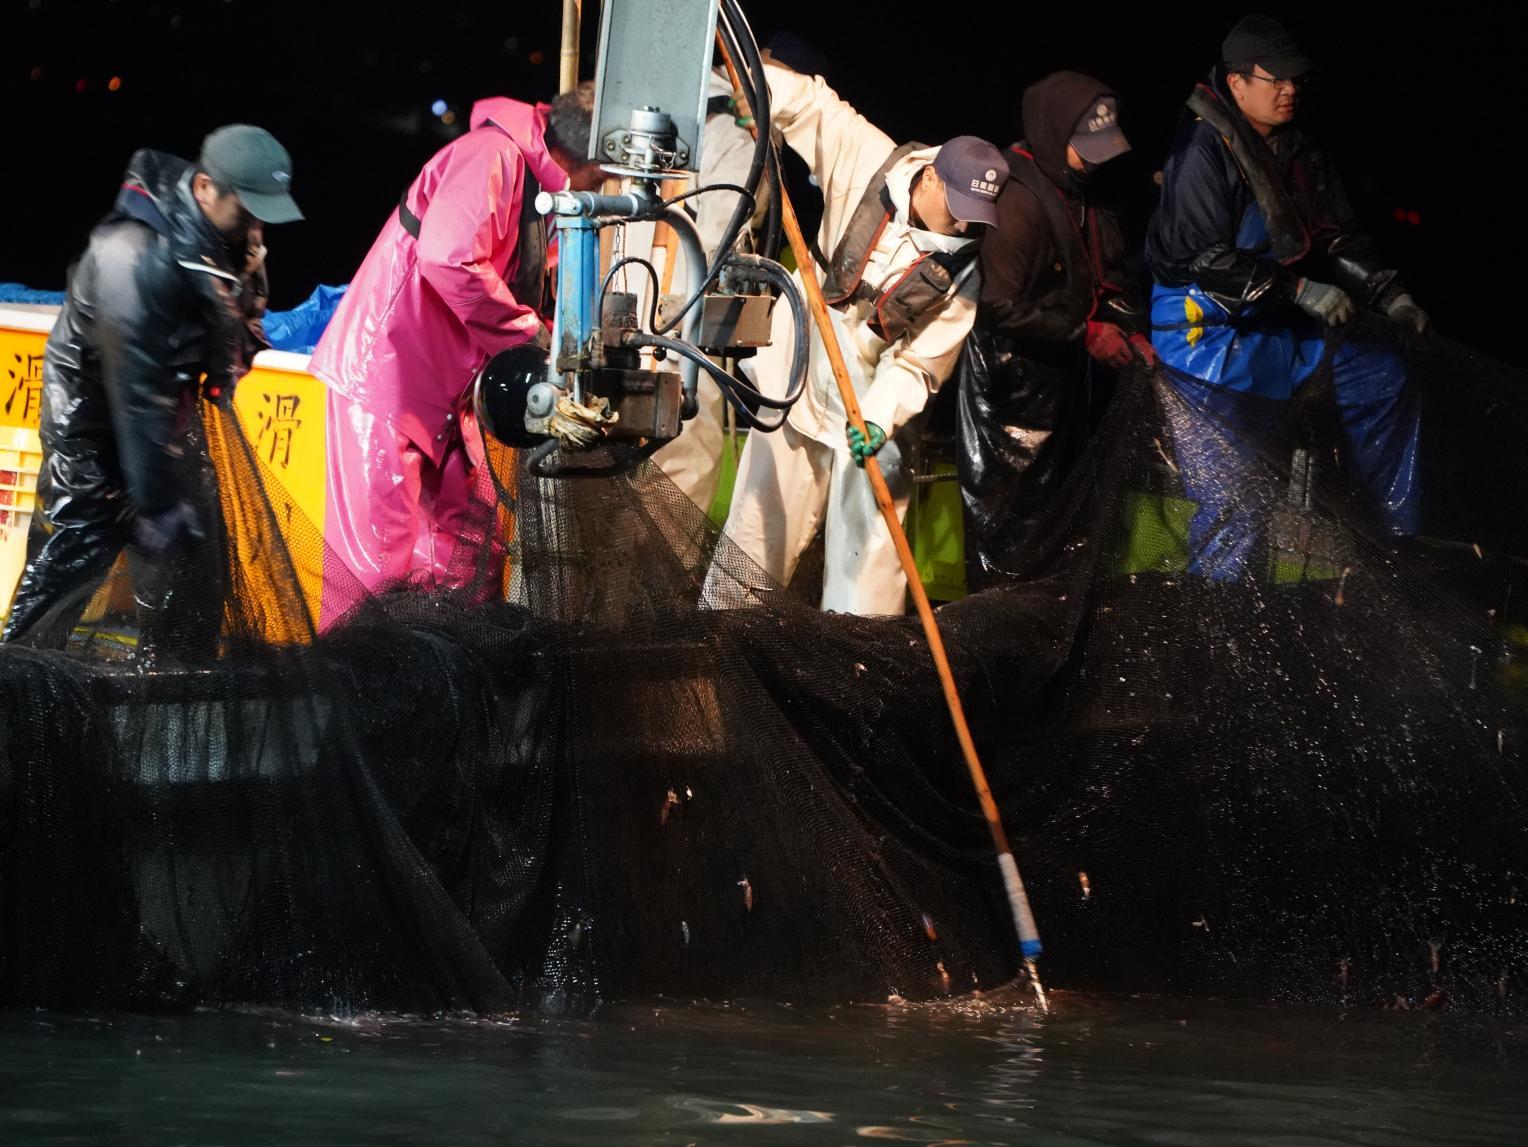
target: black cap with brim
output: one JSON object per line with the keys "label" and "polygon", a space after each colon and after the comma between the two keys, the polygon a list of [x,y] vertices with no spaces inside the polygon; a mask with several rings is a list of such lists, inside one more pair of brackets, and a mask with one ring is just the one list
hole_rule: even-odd
{"label": "black cap with brim", "polygon": [[262,222],[276,224],[300,220],[305,218],[289,192],[292,165],[289,154],[269,132],[253,125],[235,124],[221,127],[207,136],[202,146],[198,165],[218,182],[234,191],[247,211]]}
{"label": "black cap with brim", "polygon": [[279,224],[303,220],[305,217],[290,194],[263,194],[234,187],[240,201],[247,211],[257,219],[267,224]]}
{"label": "black cap with brim", "polygon": [[1307,74],[1315,68],[1315,62],[1297,43],[1283,25],[1270,16],[1255,14],[1243,18],[1230,31],[1222,44],[1222,60],[1230,67],[1260,66],[1275,79],[1291,79]]}
{"label": "black cap with brim", "polygon": [[1118,123],[1118,100],[1112,93],[1105,93],[1095,98],[1074,126],[1069,142],[1083,160],[1091,166],[1099,166],[1131,150],[1131,146]]}
{"label": "black cap with brim", "polygon": [[1093,166],[1099,166],[1130,151],[1131,147],[1122,130],[1117,127],[1098,133],[1080,133],[1071,137],[1070,142],[1084,161]]}
{"label": "black cap with brim", "polygon": [[1298,51],[1285,55],[1253,60],[1253,62],[1261,66],[1276,80],[1294,79],[1311,73],[1316,67],[1315,61],[1303,53]]}

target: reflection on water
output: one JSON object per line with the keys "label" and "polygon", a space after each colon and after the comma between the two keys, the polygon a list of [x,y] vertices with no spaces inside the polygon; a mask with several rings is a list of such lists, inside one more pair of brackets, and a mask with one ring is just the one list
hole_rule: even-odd
{"label": "reflection on water", "polygon": [[697,1097],[674,1097],[668,1101],[673,1108],[697,1113],[705,1122],[721,1124],[780,1124],[825,1123],[834,1119],[830,1113],[819,1111],[796,1111],[783,1108],[770,1108],[751,1103],[733,1102]]}
{"label": "reflection on water", "polygon": [[0,1014],[0,1143],[136,1136],[161,1141],[371,1140],[466,1143],[775,1143],[1274,1144],[1521,1143],[1527,1114],[1528,1042],[1512,1022],[1427,1013],[1293,1011],[1151,999],[1117,1000],[1058,995],[1053,1015],[1037,1016],[1020,996],[1000,994],[934,1006],[804,1009],[763,1004],[679,1005],[669,1000],[609,1007],[590,1018],[516,1016],[490,1022],[369,1016],[345,1020],[264,1012],[208,1012],[174,1017]]}

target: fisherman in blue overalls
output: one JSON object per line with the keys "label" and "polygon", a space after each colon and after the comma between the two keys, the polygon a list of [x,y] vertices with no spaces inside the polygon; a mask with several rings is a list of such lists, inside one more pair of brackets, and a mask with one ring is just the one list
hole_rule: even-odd
{"label": "fisherman in blue overalls", "polygon": [[1145,256],[1155,279],[1151,313],[1154,341],[1169,381],[1191,414],[1173,420],[1174,448],[1186,494],[1199,506],[1190,526],[1191,569],[1216,581],[1238,580],[1255,558],[1263,528],[1244,481],[1267,423],[1271,402],[1290,399],[1321,368],[1327,368],[1342,429],[1344,468],[1391,535],[1408,536],[1416,530],[1418,409],[1402,360],[1391,352],[1336,336],[1336,330],[1366,306],[1421,334],[1431,325],[1394,270],[1385,266],[1372,239],[1361,231],[1325,151],[1294,122],[1301,84],[1314,65],[1281,25],[1267,16],[1248,16],[1235,26],[1222,44],[1223,61],[1188,99],[1189,111],[1164,168],[1161,204],[1149,227]]}

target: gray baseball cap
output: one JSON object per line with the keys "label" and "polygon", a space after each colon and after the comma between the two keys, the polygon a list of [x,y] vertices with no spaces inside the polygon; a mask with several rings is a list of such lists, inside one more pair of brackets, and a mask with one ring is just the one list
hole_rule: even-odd
{"label": "gray baseball cap", "polygon": [[933,167],[944,183],[947,205],[952,215],[958,220],[995,226],[997,222],[995,202],[1009,174],[1007,163],[996,147],[986,140],[972,136],[960,136],[950,140],[941,147],[934,161]]}
{"label": "gray baseball cap", "polygon": [[1119,125],[1117,97],[1111,95],[1100,95],[1078,119],[1069,142],[1085,162],[1098,166],[1129,151],[1131,147]]}
{"label": "gray baseball cap", "polygon": [[246,209],[257,219],[272,224],[296,221],[305,218],[291,195],[292,164],[289,152],[267,131],[254,125],[234,124],[218,128],[204,139],[198,163],[201,169],[220,183],[233,189]]}

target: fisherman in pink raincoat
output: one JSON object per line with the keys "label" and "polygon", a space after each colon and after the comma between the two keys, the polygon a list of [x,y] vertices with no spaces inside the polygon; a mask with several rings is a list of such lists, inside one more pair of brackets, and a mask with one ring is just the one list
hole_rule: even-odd
{"label": "fisherman in pink raincoat", "polygon": [[370,250],[312,356],[310,370],[332,390],[328,410],[328,479],[324,528],[327,551],[325,577],[321,627],[326,628],[355,603],[355,586],[367,592],[417,572],[443,585],[482,455],[481,439],[463,412],[466,393],[479,368],[498,352],[528,343],[550,344],[546,227],[532,203],[540,190],[596,189],[603,176],[587,159],[594,87],[587,83],[547,104],[532,105],[504,98],[481,99],[471,110],[471,129],[435,154],[410,186]]}

